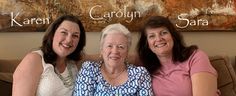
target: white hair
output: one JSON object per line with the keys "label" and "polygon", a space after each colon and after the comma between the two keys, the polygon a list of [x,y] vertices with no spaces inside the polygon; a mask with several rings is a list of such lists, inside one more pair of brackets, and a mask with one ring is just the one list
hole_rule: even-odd
{"label": "white hair", "polygon": [[102,30],[102,34],[100,40],[100,50],[102,45],[103,45],[104,41],[104,39],[108,34],[121,33],[128,39],[128,45],[127,43],[128,47],[128,50],[130,48],[132,36],[131,38],[131,32],[123,25],[119,23],[114,23],[116,24],[111,24],[106,27]]}

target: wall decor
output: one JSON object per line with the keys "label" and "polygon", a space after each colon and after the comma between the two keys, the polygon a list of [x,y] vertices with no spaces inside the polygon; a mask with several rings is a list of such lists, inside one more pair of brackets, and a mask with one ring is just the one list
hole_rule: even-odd
{"label": "wall decor", "polygon": [[63,14],[73,14],[79,17],[82,21],[84,25],[87,32],[100,32],[103,28],[109,24],[116,23],[118,22],[126,26],[133,32],[138,31],[143,22],[149,17],[155,15],[161,15],[170,18],[173,23],[174,23],[176,28],[180,31],[185,31],[190,32],[197,31],[201,32],[202,31],[236,31],[236,0],[0,0],[0,32],[44,32],[50,23],[57,17]]}

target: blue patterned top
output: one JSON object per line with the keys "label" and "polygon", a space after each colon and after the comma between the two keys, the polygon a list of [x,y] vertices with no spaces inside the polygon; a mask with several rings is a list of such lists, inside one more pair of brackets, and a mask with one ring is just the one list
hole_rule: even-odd
{"label": "blue patterned top", "polygon": [[77,76],[77,78],[75,84],[76,84],[73,92],[73,96],[152,96],[153,94],[151,86],[151,79],[149,74],[145,68],[143,67],[137,67],[133,65],[129,64],[127,64],[128,79],[125,83],[121,85],[115,86],[110,85],[104,78],[100,70],[101,66],[101,64],[99,63],[88,61],[87,61],[83,63],[82,68]]}

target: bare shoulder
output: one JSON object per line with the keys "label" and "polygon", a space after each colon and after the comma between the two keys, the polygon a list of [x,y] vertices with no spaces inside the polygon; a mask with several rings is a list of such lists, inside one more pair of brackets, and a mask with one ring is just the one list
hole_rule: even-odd
{"label": "bare shoulder", "polygon": [[39,54],[35,53],[28,53],[23,59],[17,67],[13,75],[13,90],[12,92],[13,96],[17,95],[18,96],[31,96],[35,95],[36,90],[42,73],[43,71],[42,58]]}
{"label": "bare shoulder", "polygon": [[22,73],[21,72],[25,73],[30,72],[41,72],[43,69],[42,62],[42,58],[39,54],[35,53],[28,53],[23,59],[18,66],[15,71],[14,74],[18,72]]}
{"label": "bare shoulder", "polygon": [[28,53],[23,59],[20,64],[21,65],[27,65],[32,66],[33,65],[37,66],[38,65],[43,65],[38,63],[42,63],[42,58],[39,54],[35,53]]}

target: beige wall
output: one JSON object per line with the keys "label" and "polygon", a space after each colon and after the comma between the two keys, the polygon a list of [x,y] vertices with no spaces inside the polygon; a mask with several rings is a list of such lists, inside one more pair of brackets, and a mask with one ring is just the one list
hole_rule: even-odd
{"label": "beige wall", "polygon": [[[198,45],[200,49],[204,50],[207,54],[211,56],[214,55],[228,55],[233,63],[234,65],[234,56],[236,56],[236,32],[183,32],[184,37],[187,44],[194,44]],[[44,34],[43,32],[11,32],[7,33],[5,32],[1,32],[0,35],[0,59],[20,59],[24,57],[26,53],[40,46],[41,44],[41,40]],[[87,42],[86,46],[85,51],[90,54],[97,53],[99,50],[99,42],[100,32],[87,32]],[[131,51],[133,51],[135,47],[138,37],[137,33],[133,31],[133,44],[131,48]]]}

